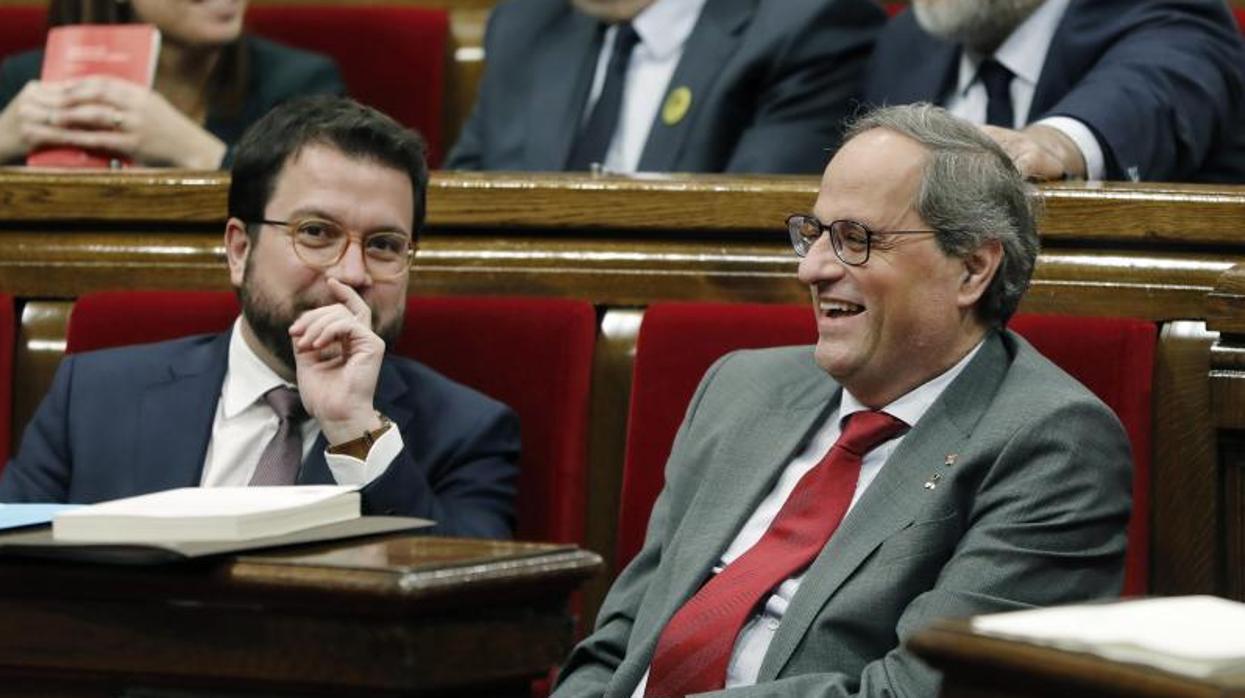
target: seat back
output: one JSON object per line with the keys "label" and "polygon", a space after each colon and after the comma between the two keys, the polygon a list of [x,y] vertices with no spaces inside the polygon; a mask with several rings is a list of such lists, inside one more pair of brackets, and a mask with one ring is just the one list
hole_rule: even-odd
{"label": "seat back", "polygon": [[44,46],[47,29],[46,3],[42,4],[18,5],[0,4],[0,59],[10,55]]}
{"label": "seat back", "polygon": [[[394,351],[417,359],[453,379],[470,386],[511,406],[519,416],[523,446],[520,465],[517,536],[528,539],[584,544],[589,385],[595,341],[595,311],[588,302],[558,299],[413,298],[408,299],[404,331]],[[229,292],[142,292],[104,292],[85,295],[74,304],[67,330],[67,352],[155,341],[228,329],[239,310],[235,296]]]}
{"label": "seat back", "polygon": [[321,4],[291,5],[253,5],[247,10],[247,28],[258,35],[296,47],[329,55],[336,61],[351,96],[391,116],[400,123],[418,130],[428,143],[429,167],[439,167],[444,149],[442,138],[444,114],[445,77],[450,43],[448,10],[398,5],[362,5],[340,6]]}
{"label": "seat back", "polygon": [[16,316],[13,298],[7,294],[0,294],[0,473],[9,459],[11,444],[11,414],[13,394],[13,361],[16,338]]}
{"label": "seat back", "polygon": [[473,387],[511,406],[519,414],[522,439],[519,488],[517,538],[584,544],[587,470],[588,404],[596,326],[595,309],[586,301],[512,297],[508,298],[413,298],[408,302],[407,321],[396,351],[420,360],[453,379]]}
{"label": "seat back", "polygon": [[[664,466],[679,425],[698,381],[715,359],[735,349],[813,343],[817,337],[814,317],[808,307],[698,303],[653,304],[646,312],[638,336],[628,423],[616,555],[619,570],[640,550],[650,510],[662,486]],[[1013,318],[1010,327],[1027,338],[1038,350],[1084,384],[1117,413],[1125,426],[1134,452],[1133,513],[1129,526],[1124,594],[1145,593],[1148,567],[1151,383],[1157,333],[1153,323],[1130,319],[1022,315]]]}

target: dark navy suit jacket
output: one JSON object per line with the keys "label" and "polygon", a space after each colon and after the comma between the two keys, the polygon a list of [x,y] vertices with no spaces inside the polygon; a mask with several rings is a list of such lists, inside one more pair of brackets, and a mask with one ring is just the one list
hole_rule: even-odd
{"label": "dark navy suit jacket", "polygon": [[[637,169],[652,172],[726,172],[820,173],[841,136],[841,121],[856,106],[864,64],[885,14],[869,0],[707,0],[665,93],[684,86],[692,93],[687,115],[671,125],[656,114]],[[574,9],[568,0],[512,0],[500,3],[491,13],[485,40],[486,67],[476,104],[447,160],[446,169],[552,171],[563,170],[588,96],[602,38],[599,21]]]}
{"label": "dark navy suit jacket", "polygon": [[[19,451],[0,477],[0,501],[86,503],[199,484],[226,369],[229,335],[224,333],[66,356],[23,438]],[[516,415],[508,408],[409,359],[390,356],[382,364],[374,405],[400,428],[405,448],[384,473],[362,489],[364,513],[418,516],[438,521],[437,534],[506,538],[512,533],[519,431]],[[297,477],[300,484],[334,484],[324,456],[325,439],[320,435]]]}
{"label": "dark navy suit jacket", "polygon": [[[1079,119],[1095,132],[1107,158],[1107,178],[1161,181],[1206,181],[1245,182],[1245,47],[1223,0],[1072,0],[1057,29],[1039,79],[1027,123],[1059,114]],[[881,35],[866,74],[865,101],[872,105],[909,103],[919,101],[943,102],[956,83],[961,48],[924,33],[909,10],[893,19]]]}

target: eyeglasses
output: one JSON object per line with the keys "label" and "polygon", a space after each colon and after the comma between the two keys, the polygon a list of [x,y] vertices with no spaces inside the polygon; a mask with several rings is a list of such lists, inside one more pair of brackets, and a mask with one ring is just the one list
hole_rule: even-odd
{"label": "eyeglasses", "polygon": [[358,240],[364,253],[364,263],[369,272],[377,279],[390,279],[399,277],[409,272],[411,258],[414,252],[414,241],[403,233],[388,231],[376,232],[364,235],[353,235],[338,223],[320,218],[305,218],[286,221],[260,219],[258,223],[283,227],[290,237],[296,255],[309,266],[321,269],[326,269],[338,263],[344,256],[351,240]]}
{"label": "eyeglasses", "polygon": [[816,242],[824,233],[828,233],[834,253],[845,265],[860,266],[868,262],[874,236],[883,235],[935,233],[938,231],[930,229],[874,231],[859,222],[848,220],[837,220],[825,225],[812,214],[796,214],[788,217],[787,226],[793,248],[798,257],[805,257]]}

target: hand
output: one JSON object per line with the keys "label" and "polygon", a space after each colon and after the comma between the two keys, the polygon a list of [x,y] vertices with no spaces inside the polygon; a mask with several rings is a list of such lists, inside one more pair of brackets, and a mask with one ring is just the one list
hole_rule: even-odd
{"label": "hand", "polygon": [[305,312],[289,327],[296,363],[297,384],[304,407],[316,419],[329,443],[333,445],[352,440],[382,426],[372,403],[386,344],[371,328],[371,309],[355,290],[335,279],[329,278],[327,283],[331,293],[338,302]]}
{"label": "hand", "polygon": [[56,115],[57,124],[62,127],[57,135],[60,142],[79,147],[114,152],[145,164],[169,165],[197,169],[216,169],[226,150],[225,144],[195,123],[154,90],[117,78],[97,76],[63,82],[63,101]]}
{"label": "hand", "polygon": [[40,147],[65,143],[65,129],[60,127],[60,118],[66,105],[64,92],[66,83],[48,83],[37,81],[29,81],[0,114],[0,163],[21,159],[31,151]]}
{"label": "hand", "polygon": [[1046,125],[1032,125],[1020,131],[983,124],[980,128],[1006,151],[1022,175],[1036,181],[1086,177],[1086,166],[1084,157],[1074,142],[1059,130]]}

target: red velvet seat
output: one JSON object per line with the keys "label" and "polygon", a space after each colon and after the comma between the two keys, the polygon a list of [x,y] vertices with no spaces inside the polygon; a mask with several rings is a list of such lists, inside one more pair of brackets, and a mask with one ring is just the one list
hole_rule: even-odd
{"label": "red velvet seat", "polygon": [[[523,298],[409,298],[404,332],[394,351],[420,360],[446,375],[510,405],[519,415],[523,440],[518,507],[518,538],[584,543],[588,393],[595,339],[595,311],[589,303],[574,300]],[[67,331],[67,352],[160,340],[227,329],[237,314],[237,302],[231,292],[107,292],[85,295],[74,304]]]}
{"label": "red velvet seat", "polygon": [[[733,305],[701,303],[671,303],[651,305],[645,313],[637,344],[624,466],[616,556],[620,570],[641,548],[650,510],[663,484],[663,472],[673,439],[695,388],[706,369],[720,356],[735,349],[814,343],[817,337],[812,311],[806,306]],[[1150,400],[1156,329],[1152,323],[1130,319],[1022,315],[1015,317],[1010,326],[1027,338],[1045,355],[1083,383],[1113,409],[1127,428],[1134,454],[1134,514],[1129,526],[1125,594],[1140,594],[1146,590],[1149,530]]]}
{"label": "red velvet seat", "polygon": [[11,445],[11,419],[13,371],[13,359],[16,337],[16,317],[13,298],[6,294],[0,294],[0,471],[2,471],[9,458]]}
{"label": "red velvet seat", "polygon": [[[365,6],[299,5],[254,5],[247,10],[247,28],[257,34],[289,45],[330,55],[337,61],[350,95],[388,114],[401,123],[419,130],[429,144],[429,166],[439,166],[444,149],[442,139],[446,67],[449,53],[449,23],[447,10],[404,6]],[[0,6],[0,57],[43,46],[46,33],[46,12],[44,4]]]}
{"label": "red velvet seat", "polygon": [[446,67],[449,53],[449,20],[447,10],[409,6],[360,5],[342,6],[309,4],[305,5],[252,5],[247,11],[247,25],[253,33],[293,46],[326,54],[336,59],[351,96],[388,114],[401,123],[419,130],[429,145],[428,161],[431,167],[439,166],[444,150],[442,139]]}

